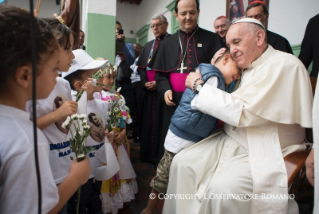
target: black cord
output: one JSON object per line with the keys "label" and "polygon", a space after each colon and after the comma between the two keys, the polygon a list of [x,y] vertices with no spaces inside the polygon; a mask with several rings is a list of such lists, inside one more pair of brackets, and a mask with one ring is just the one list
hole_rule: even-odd
{"label": "black cord", "polygon": [[37,125],[36,120],[37,122],[36,109],[36,58],[36,50],[35,29],[35,20],[33,12],[33,0],[29,0],[30,4],[30,10],[31,30],[31,36],[32,56],[32,84],[33,82],[32,89],[32,104],[33,124],[34,145],[35,164],[36,168],[37,179],[38,193],[38,213],[41,214],[42,210],[42,197],[41,182],[39,164],[38,156],[37,137]]}

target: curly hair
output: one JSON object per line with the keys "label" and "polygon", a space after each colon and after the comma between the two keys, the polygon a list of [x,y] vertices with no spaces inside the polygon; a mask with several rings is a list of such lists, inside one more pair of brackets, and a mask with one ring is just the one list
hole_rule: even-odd
{"label": "curly hair", "polygon": [[[17,69],[22,66],[28,65],[32,65],[32,54],[30,18],[30,13],[17,7],[6,5],[0,5],[0,71],[0,91],[4,91],[7,86],[8,80],[14,76]],[[37,68],[45,62],[53,53],[58,48],[58,44],[49,26],[39,19],[35,18],[35,26],[36,52],[36,56]]]}
{"label": "curly hair", "polygon": [[[50,27],[52,30],[54,35],[58,42],[61,47],[64,47],[65,51],[68,47],[69,46],[74,47],[74,46],[76,39],[75,39],[76,37],[75,32],[65,25],[62,24],[58,19],[54,18],[42,18],[43,21],[47,22]],[[70,44],[70,35],[73,35],[74,40],[73,44]]]}

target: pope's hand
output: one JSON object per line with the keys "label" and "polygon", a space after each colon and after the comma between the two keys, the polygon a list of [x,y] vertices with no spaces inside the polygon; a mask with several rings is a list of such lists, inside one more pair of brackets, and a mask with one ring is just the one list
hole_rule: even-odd
{"label": "pope's hand", "polygon": [[306,175],[308,179],[308,180],[311,184],[312,185],[314,186],[314,150],[313,148],[309,155],[307,159],[305,164],[306,166]]}
{"label": "pope's hand", "polygon": [[[185,84],[186,87],[192,89],[193,89],[194,81],[199,78],[202,78],[202,76],[198,68],[196,71],[197,72],[190,72],[188,76],[187,77]],[[198,84],[203,81],[197,81],[197,85]]]}
{"label": "pope's hand", "polygon": [[166,91],[164,95],[164,99],[167,105],[170,106],[176,106],[176,105],[173,101],[172,103],[173,97],[173,95],[172,90],[167,90],[169,91]]}

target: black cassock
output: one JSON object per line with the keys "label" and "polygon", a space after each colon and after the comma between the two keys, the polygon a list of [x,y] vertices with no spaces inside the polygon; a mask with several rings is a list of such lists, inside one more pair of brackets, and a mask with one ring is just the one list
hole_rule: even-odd
{"label": "black cassock", "polygon": [[151,52],[153,48],[153,53],[159,46],[162,41],[171,35],[166,34],[160,38],[151,41],[145,44],[141,52],[139,59],[137,63],[139,73],[141,78],[141,82],[143,86],[142,105],[141,116],[140,121],[140,160],[144,162],[149,162],[157,166],[158,163],[162,156],[161,157],[162,144],[161,146],[160,141],[162,126],[162,109],[164,105],[164,101],[160,96],[157,90],[153,91],[147,90],[144,83],[151,81],[155,81],[155,71],[147,70],[149,58],[154,58],[152,52]]}
{"label": "black cassock", "polygon": [[[173,90],[173,101],[177,106],[167,106],[164,100],[162,123],[162,131],[160,140],[161,144],[161,156],[163,156],[165,139],[172,115],[177,107],[185,89],[185,81],[189,72],[193,72],[200,63],[210,63],[210,62],[214,55],[220,48],[224,47],[224,43],[219,35],[201,28],[197,27],[191,32],[187,33],[180,30],[162,42],[162,44],[154,54],[154,60],[151,60],[149,65],[152,69],[157,71],[156,76],[157,89],[163,101],[164,99],[164,93],[168,90]],[[184,66],[188,69],[183,69],[183,73],[181,73],[181,68],[182,57],[184,60]],[[183,54],[180,46],[179,37],[183,48]]]}
{"label": "black cassock", "polygon": [[272,32],[268,30],[267,29],[266,35],[267,33],[267,40],[268,44],[270,44],[274,49],[278,50],[292,54],[293,54],[292,48],[291,47],[287,39],[283,37],[278,34]]}

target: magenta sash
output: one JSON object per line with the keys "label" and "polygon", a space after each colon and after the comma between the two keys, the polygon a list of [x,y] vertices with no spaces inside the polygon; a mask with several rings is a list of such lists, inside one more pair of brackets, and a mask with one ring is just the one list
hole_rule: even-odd
{"label": "magenta sash", "polygon": [[156,71],[154,70],[147,70],[146,75],[147,73],[147,78],[149,82],[154,81],[155,81],[155,79]]}
{"label": "magenta sash", "polygon": [[180,92],[184,92],[186,90],[186,86],[185,85],[186,79],[188,75],[188,73],[170,73],[170,81],[173,91]]}

